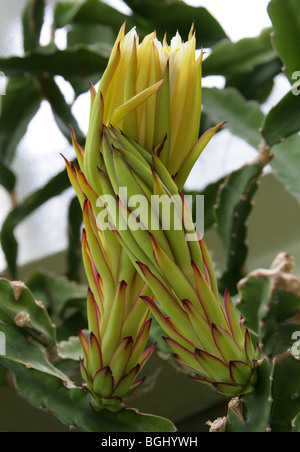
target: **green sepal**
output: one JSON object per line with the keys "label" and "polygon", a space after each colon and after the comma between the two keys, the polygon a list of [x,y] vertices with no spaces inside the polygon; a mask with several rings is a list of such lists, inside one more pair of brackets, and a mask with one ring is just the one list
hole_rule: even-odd
{"label": "green sepal", "polygon": [[220,304],[219,299],[216,299],[208,284],[203,275],[197,266],[192,262],[192,267],[193,267],[196,286],[198,297],[198,302],[202,308],[206,319],[209,324],[216,323],[226,329],[227,325],[224,313]]}
{"label": "green sepal", "polygon": [[98,170],[101,166],[101,139],[103,124],[103,115],[104,107],[103,98],[101,92],[98,92],[94,100],[93,110],[92,112],[90,124],[87,136],[83,166],[84,166],[84,173],[89,183],[92,187],[98,194],[99,191],[99,179]]}
{"label": "green sepal", "polygon": [[171,338],[165,337],[163,337],[164,340],[169,347],[173,350],[176,355],[180,356],[180,357],[190,369],[194,369],[193,370],[198,372],[200,371],[199,366],[199,364],[195,357],[194,351],[189,350],[183,346],[178,342]]}
{"label": "green sepal", "polygon": [[233,359],[242,361],[246,357],[244,351],[237,346],[229,332],[218,325],[213,323],[211,327],[212,335],[214,341],[221,355],[226,363],[228,363]]}
{"label": "green sepal", "polygon": [[124,312],[125,296],[127,285],[123,280],[119,284],[115,294],[111,299],[108,298],[105,306],[104,313],[103,321],[101,327],[102,346],[103,362],[105,363],[109,362],[114,353],[114,351],[118,345],[121,339],[122,329],[123,316]]}
{"label": "green sepal", "polygon": [[195,357],[197,361],[203,370],[204,375],[208,376],[208,379],[214,382],[219,381],[226,381],[230,380],[229,370],[227,365],[220,359],[213,355],[203,350],[197,349],[195,351]]}
{"label": "green sepal", "polygon": [[110,361],[109,365],[111,369],[114,379],[116,385],[122,377],[126,368],[129,359],[131,354],[132,349],[133,341],[131,337],[124,337],[119,344],[116,349]]}
{"label": "green sepal", "polygon": [[244,345],[244,339],[239,323],[238,317],[228,290],[226,290],[225,293],[224,298],[224,302],[225,310],[227,318],[231,333],[236,343],[239,347],[243,347]]}
{"label": "green sepal", "polygon": [[139,359],[141,358],[142,354],[145,349],[149,336],[150,329],[151,325],[151,319],[148,319],[144,324],[140,330],[139,334],[134,343],[132,348],[130,357],[126,365],[126,369],[125,372],[128,372],[139,363]]}
{"label": "green sepal", "polygon": [[187,315],[185,311],[182,307],[180,301],[175,298],[172,294],[160,280],[155,276],[152,273],[147,266],[141,263],[137,263],[147,283],[151,288],[156,297],[163,308],[168,315],[172,317],[174,324],[180,326],[185,335],[192,335],[193,339],[196,339],[196,334],[193,338],[193,332],[191,329],[191,325]]}
{"label": "green sepal", "polygon": [[[183,300],[183,305],[185,309],[190,320],[191,325],[193,329],[197,336],[197,341],[194,342],[194,346],[205,350],[214,355],[221,357],[214,343],[211,333],[211,328],[205,318],[205,313],[202,309],[202,307],[199,302],[196,306],[188,299]],[[200,314],[202,310],[202,315]]]}
{"label": "green sepal", "polygon": [[87,303],[87,307],[88,327],[89,331],[93,333],[97,339],[100,344],[100,334],[101,316],[99,308],[96,302],[93,294],[91,290],[89,289],[88,288]]}
{"label": "green sepal", "polygon": [[93,333],[90,333],[89,342],[89,347],[88,364],[87,368],[89,375],[93,378],[96,373],[103,365],[102,354],[100,345],[96,337]]}
{"label": "green sepal", "polygon": [[116,396],[122,398],[127,398],[130,394],[134,388],[131,388],[132,384],[133,384],[135,379],[140,371],[140,367],[141,366],[137,365],[135,367],[130,370],[130,372],[123,376],[115,388],[113,392],[113,396]]}
{"label": "green sepal", "polygon": [[191,299],[195,304],[198,303],[198,298],[196,293],[190,282],[182,271],[175,263],[167,254],[156,241],[153,236],[151,236],[152,240],[155,259],[160,270],[164,278],[172,288],[180,300],[187,298]]}
{"label": "green sepal", "polygon": [[251,370],[248,364],[242,361],[230,361],[229,364],[229,370],[231,378],[235,384],[240,384],[243,382],[247,382],[249,378],[251,375]]}
{"label": "green sepal", "polygon": [[85,367],[86,369],[88,364],[89,348],[89,344],[87,339],[82,330],[79,330],[78,335],[80,343],[82,348],[84,360],[83,363]]}
{"label": "green sepal", "polygon": [[114,379],[111,370],[109,366],[105,366],[98,370],[95,375],[93,379],[93,390],[97,396],[106,397],[108,397],[112,395],[114,386]]}
{"label": "green sepal", "polygon": [[114,296],[115,289],[114,280],[110,268],[106,259],[105,253],[101,244],[98,234],[97,226],[95,217],[90,204],[88,200],[86,200],[83,205],[83,217],[89,248],[93,262],[97,269],[97,271],[101,276],[102,282],[103,280],[104,290],[107,298]]}
{"label": "green sepal", "polygon": [[85,271],[88,281],[89,285],[94,296],[102,316],[103,313],[103,295],[99,281],[101,280],[100,275],[96,273],[93,262],[91,256],[87,240],[87,237],[85,229],[83,229],[82,234],[82,254],[84,267]]}
{"label": "green sepal", "polygon": [[179,343],[183,344],[184,347],[190,350],[194,349],[194,344],[185,337],[184,338],[184,333],[181,329],[181,327],[176,325],[172,322],[170,318],[165,317],[155,302],[150,298],[146,296],[141,296],[142,300],[146,303],[155,318],[161,327],[167,335],[175,340]]}
{"label": "green sepal", "polygon": [[76,154],[80,169],[81,170],[83,170],[84,163],[84,150],[77,141],[74,129],[70,126],[72,143],[74,149]]}

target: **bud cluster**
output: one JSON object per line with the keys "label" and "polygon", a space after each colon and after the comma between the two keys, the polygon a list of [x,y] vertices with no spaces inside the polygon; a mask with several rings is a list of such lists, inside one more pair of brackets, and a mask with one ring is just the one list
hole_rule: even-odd
{"label": "bud cluster", "polygon": [[[73,145],[77,156],[77,164],[66,161],[68,174],[82,207],[84,227],[82,241],[82,255],[89,286],[87,299],[88,333],[78,332],[83,352],[81,371],[84,388],[91,393],[94,410],[107,408],[116,412],[124,407],[124,401],[143,380],[137,376],[153,352],[156,344],[148,345],[152,314],[158,321],[166,334],[165,340],[172,349],[179,362],[194,372],[194,378],[213,387],[217,392],[227,395],[235,395],[251,391],[255,378],[255,364],[259,353],[253,348],[249,332],[237,318],[229,293],[225,294],[224,307],[219,299],[217,283],[209,253],[202,238],[195,229],[190,211],[181,191],[191,169],[210,140],[223,124],[216,125],[198,139],[201,111],[201,67],[203,52],[196,58],[196,40],[193,26],[187,42],[183,43],[178,33],[168,46],[166,37],[160,44],[154,31],[140,43],[135,28],[125,35],[125,23],[121,28],[97,91],[90,85],[91,103],[88,133],[84,150],[80,147],[72,130]],[[126,201],[127,196],[131,199],[144,199],[139,208],[134,210]],[[165,199],[169,208],[168,215],[161,211],[161,203],[152,201]]]}

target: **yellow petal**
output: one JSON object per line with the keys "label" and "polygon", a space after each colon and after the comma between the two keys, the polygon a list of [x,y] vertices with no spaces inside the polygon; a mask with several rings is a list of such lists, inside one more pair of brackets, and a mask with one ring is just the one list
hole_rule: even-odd
{"label": "yellow petal", "polygon": [[164,141],[163,149],[160,153],[160,158],[163,163],[167,167],[169,159],[170,149],[170,94],[169,71],[169,61],[166,66],[165,71],[163,75],[164,82],[161,88],[158,93],[157,98],[157,103],[156,120],[154,140],[154,145],[156,146]]}
{"label": "yellow petal", "polygon": [[122,25],[120,29],[117,37],[113,48],[111,52],[110,58],[108,64],[108,65],[111,63],[115,56],[118,51],[118,46],[119,48],[120,44],[124,39],[125,36],[126,20]]}
{"label": "yellow petal", "polygon": [[190,79],[187,85],[184,102],[181,112],[181,122],[177,129],[174,124],[174,130],[172,127],[172,152],[168,168],[172,175],[176,174],[186,156],[194,145],[198,138],[201,114],[201,103],[202,91],[201,87],[202,67],[201,68],[202,58],[200,57],[194,64],[190,73]]}
{"label": "yellow petal", "polygon": [[[138,54],[137,82],[136,91],[138,93],[144,90],[150,86],[149,78],[151,62],[151,57],[153,41],[156,37],[156,33],[154,32],[144,38],[142,42],[139,47]],[[141,105],[137,110],[138,128],[138,141],[141,146],[145,147],[146,139],[146,109],[145,105]]]}
{"label": "yellow petal", "polygon": [[102,76],[99,86],[98,91],[102,92],[102,97],[106,99],[107,91],[112,81],[113,77],[121,58],[120,41],[117,46],[116,51],[112,53],[107,67]]}
{"label": "yellow petal", "polygon": [[[157,95],[155,94],[145,102],[145,125],[146,123],[145,132],[145,147],[150,153],[154,145],[154,136],[156,117],[156,113]],[[162,75],[161,73],[159,56],[157,48],[152,40],[151,58],[150,63],[149,78],[148,82],[149,86],[150,86],[156,83],[160,80]]]}
{"label": "yellow petal", "polygon": [[160,80],[160,81],[151,86],[138,94],[128,101],[116,109],[112,114],[109,122],[112,126],[117,127],[118,123],[124,119],[125,117],[129,115],[147,100],[151,96],[157,92],[161,86],[164,80]]}
{"label": "yellow petal", "polygon": [[[136,90],[137,74],[137,38],[136,38],[133,45],[131,57],[129,63],[125,81],[124,94],[124,102],[127,102],[137,94]],[[137,114],[136,110],[129,115],[124,118],[124,121],[122,126],[122,130],[125,135],[136,141],[138,138],[138,131]]]}
{"label": "yellow petal", "polygon": [[[185,100],[192,68],[195,61],[195,38],[185,43],[181,50],[177,52],[176,59],[170,67],[171,73],[171,122],[171,156],[172,154],[178,131],[182,118]],[[178,70],[176,81],[173,94],[172,91],[172,83],[175,84],[172,80],[172,72],[176,71]]]}
{"label": "yellow petal", "polygon": [[185,158],[175,178],[177,184],[179,188],[182,189],[185,182],[189,174],[202,152],[205,148],[211,139],[214,135],[225,123],[221,123],[214,127],[207,130],[200,138],[196,143],[189,153]]}
{"label": "yellow petal", "polygon": [[137,36],[134,27],[124,38],[120,43],[120,58],[117,65],[112,77],[111,81],[104,100],[105,104],[105,110],[104,123],[107,124],[107,120],[111,115],[114,110],[124,103],[125,99],[124,95],[125,91],[125,82],[131,60],[132,53],[134,49],[135,43]]}
{"label": "yellow petal", "polygon": [[144,90],[148,86],[150,67],[151,55],[153,42],[152,42],[155,37],[156,39],[156,33],[154,32],[144,38],[144,39],[140,45],[138,51],[138,58],[137,81],[137,92]]}

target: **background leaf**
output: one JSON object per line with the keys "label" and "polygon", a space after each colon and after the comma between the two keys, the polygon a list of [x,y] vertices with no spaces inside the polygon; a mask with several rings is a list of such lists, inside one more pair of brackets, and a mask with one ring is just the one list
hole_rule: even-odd
{"label": "background leaf", "polygon": [[[274,370],[273,379],[274,382],[272,390],[272,397],[273,399],[271,415],[271,424],[270,426],[273,433],[280,432],[291,432],[294,418],[299,414],[300,408],[300,401],[299,392],[300,386],[298,377],[300,372],[300,361],[290,356],[285,360],[279,361]],[[286,384],[287,376],[289,384]]]}
{"label": "background leaf", "polygon": [[85,137],[80,128],[78,124],[77,120],[72,113],[71,109],[71,105],[67,103],[64,96],[53,78],[44,76],[36,79],[36,82],[43,96],[49,103],[52,109],[53,114],[56,122],[62,134],[71,142],[70,125],[74,130],[77,141],[83,146],[85,142]]}
{"label": "background leaf", "polygon": [[299,294],[300,280],[292,274],[293,266],[293,258],[285,253],[280,253],[272,264],[270,269],[259,269],[252,272],[238,284],[241,297],[238,308],[245,320],[245,325],[250,328],[255,339],[259,343],[262,355],[262,363],[258,368],[258,379],[254,393],[243,397],[235,409],[230,409],[227,419],[227,431],[238,432],[294,432],[294,419],[300,411],[300,382],[298,377],[300,369],[300,359],[292,354],[293,344],[293,333],[299,331],[300,298]]}
{"label": "background leaf", "polygon": [[31,50],[39,46],[40,35],[44,20],[45,6],[45,0],[32,0],[27,3],[22,16],[23,34],[23,45],[26,52]]}
{"label": "background leaf", "polygon": [[268,278],[264,277],[259,278],[249,275],[246,280],[242,281],[239,286],[239,293],[241,297],[238,306],[239,311],[241,312],[245,320],[245,326],[253,332],[255,332],[258,337],[259,333],[259,321],[260,323],[259,313],[261,306],[266,305],[269,298],[270,282]]}
{"label": "background leaf", "polygon": [[144,415],[134,410],[129,409],[118,413],[113,413],[106,410],[94,413],[89,404],[90,396],[80,388],[68,389],[64,386],[59,378],[39,371],[35,369],[28,369],[24,366],[18,363],[6,360],[0,356],[0,364],[4,365],[12,372],[16,389],[25,397],[37,406],[45,409],[56,415],[58,419],[66,425],[76,427],[84,432],[174,432],[175,428],[171,422],[164,418],[158,416]]}
{"label": "background leaf", "polygon": [[56,342],[56,333],[55,328],[50,319],[44,305],[37,303],[29,289],[22,283],[9,282],[8,280],[0,279],[0,294],[1,300],[0,315],[0,319],[9,319],[9,325],[15,325],[17,314],[24,313],[28,315],[28,320],[24,321],[24,326],[28,331],[31,330],[36,333],[37,337],[44,338],[53,346]]}
{"label": "background leaf", "polygon": [[293,135],[283,142],[272,147],[272,151],[274,154],[274,158],[271,163],[272,167],[275,171],[275,175],[288,190],[295,197],[300,200],[300,181],[299,177],[300,159],[300,138],[299,134]]}
{"label": "background leaf", "polygon": [[293,73],[300,70],[299,36],[300,34],[300,13],[298,0],[272,0],[268,6],[268,12],[272,22],[274,29],[273,43],[281,58],[285,66],[285,73],[292,84],[296,81],[292,78]]}
{"label": "background leaf", "polygon": [[189,6],[180,0],[128,0],[126,2],[135,13],[146,18],[151,22],[151,28],[157,30],[159,39],[162,39],[167,29],[169,39],[174,36],[178,30],[183,39],[187,38],[192,24],[195,23],[197,43],[197,48],[205,47],[209,47],[222,39],[226,38],[225,32],[217,21],[205,8]]}
{"label": "background leaf", "polygon": [[250,71],[253,71],[256,66],[264,64],[274,60],[277,57],[271,43],[271,29],[265,29],[258,37],[250,38],[245,38],[237,42],[232,42],[228,39],[223,40],[221,41],[213,47],[212,52],[203,62],[203,76],[214,75],[224,75],[225,77]]}
{"label": "background leaf", "polygon": [[[2,113],[0,117],[0,160],[7,165],[11,163],[13,159],[17,145],[26,132],[28,125],[36,114],[40,107],[42,97],[37,87],[31,78],[23,78],[10,78],[6,88],[6,95],[2,97]],[[18,113],[16,116],[16,106],[18,106]]]}
{"label": "background leaf", "polygon": [[0,161],[0,185],[1,185],[6,188],[10,193],[14,190],[16,182],[16,177],[12,171]]}
{"label": "background leaf", "polygon": [[79,282],[81,278],[82,259],[81,248],[81,229],[83,220],[82,217],[82,210],[79,202],[77,196],[71,200],[69,209],[68,228],[68,252],[67,261],[68,267],[66,275],[69,280]]}
{"label": "background leaf", "polygon": [[267,101],[274,87],[274,79],[281,71],[282,63],[278,57],[268,62],[256,66],[243,73],[228,74],[226,78],[226,87],[232,87],[237,89],[243,96],[247,100],[255,100],[261,104]]}
{"label": "background leaf", "polygon": [[87,285],[75,283],[64,277],[50,273],[39,271],[35,271],[26,282],[36,299],[42,300],[56,325],[57,335],[58,341],[67,340],[70,336],[77,335],[79,329],[85,328],[87,324],[86,305],[87,289]]}
{"label": "background leaf", "polygon": [[137,17],[132,18],[129,16],[122,13],[113,7],[97,0],[87,0],[80,3],[76,2],[58,2],[55,8],[54,21],[55,28],[61,28],[68,24],[98,24],[110,26],[114,31],[116,35],[125,19],[128,23],[128,28],[137,25],[139,21]]}
{"label": "background leaf", "polygon": [[35,369],[46,374],[52,375],[58,378],[65,385],[69,387],[74,387],[74,384],[68,379],[66,375],[61,372],[53,365],[48,361],[42,348],[30,338],[23,335],[20,330],[0,323],[0,331],[5,334],[6,340],[6,352],[5,357],[3,360],[4,366],[6,361],[11,361],[22,365],[28,369]]}
{"label": "background leaf", "polygon": [[269,145],[277,144],[286,138],[300,131],[300,99],[296,96],[292,90],[274,107],[271,110],[265,119],[262,129],[262,134]]}
{"label": "background leaf", "polygon": [[260,110],[258,102],[247,102],[236,89],[228,88],[221,90],[217,88],[203,88],[203,105],[205,111],[215,123],[219,123],[223,121],[229,121],[223,128],[228,128],[233,134],[242,138],[245,140],[256,149],[257,149],[261,140],[261,135],[260,131],[264,118],[264,113]]}
{"label": "background leaf", "polygon": [[30,195],[19,205],[10,212],[3,224],[1,232],[1,243],[3,251],[5,254],[9,270],[13,278],[17,278],[17,262],[18,244],[14,235],[14,230],[20,222],[48,200],[62,193],[65,189],[69,188],[69,180],[65,170],[55,176],[43,187]]}
{"label": "background leaf", "polygon": [[246,241],[247,233],[247,228],[246,223],[252,208],[251,202],[258,187],[258,182],[262,169],[260,163],[246,165],[239,170],[235,171],[228,176],[220,187],[215,208],[215,218],[217,226],[217,230],[222,242],[225,256],[225,268],[222,276],[219,281],[219,289],[222,294],[226,288],[234,295],[237,291],[237,283],[244,275],[245,269],[244,267],[248,252],[248,246]]}
{"label": "background leaf", "polygon": [[221,186],[224,182],[226,178],[222,178],[215,183],[210,184],[201,192],[195,191],[183,190],[183,195],[189,195],[193,196],[193,207],[192,205],[193,212],[195,212],[196,206],[195,202],[197,197],[195,196],[200,195],[204,196],[204,226],[205,232],[214,225],[215,221],[214,209],[216,204],[219,191]]}
{"label": "background leaf", "polygon": [[[259,269],[254,271],[239,283],[239,291],[241,298],[238,308],[241,313],[246,319],[245,323],[257,334],[265,355],[273,358],[291,348],[294,342],[292,336],[294,331],[299,330],[299,323],[297,323],[297,316],[300,311],[300,297],[297,293],[297,288],[300,287],[300,280],[282,267],[277,268],[272,265],[272,271],[265,269]],[[284,255],[284,259],[288,261],[289,257]]]}
{"label": "background leaf", "polygon": [[101,50],[92,48],[85,45],[79,45],[75,48],[63,50],[58,49],[53,43],[46,47],[40,48],[23,57],[0,58],[0,68],[7,76],[14,77],[20,77],[29,72],[34,77],[42,76],[46,73],[50,76],[60,75],[67,80],[75,78],[88,77],[92,75],[97,75],[99,79],[106,66],[109,55],[106,48]]}

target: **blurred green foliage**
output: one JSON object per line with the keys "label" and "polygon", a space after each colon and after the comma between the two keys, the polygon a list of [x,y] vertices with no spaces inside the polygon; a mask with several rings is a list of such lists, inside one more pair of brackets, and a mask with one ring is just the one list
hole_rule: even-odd
{"label": "blurred green foliage", "polygon": [[[299,313],[299,297],[291,296],[288,290],[281,292],[268,290],[269,279],[250,278],[240,290],[238,283],[244,276],[248,252],[247,239],[247,220],[253,208],[252,198],[257,191],[264,167],[269,163],[276,170],[275,177],[300,201],[300,101],[299,90],[295,90],[295,71],[300,71],[299,47],[300,29],[299,0],[271,0],[268,9],[272,27],[263,31],[259,36],[232,43],[217,20],[204,8],[189,6],[180,0],[126,0],[132,13],[125,15],[100,0],[55,2],[51,40],[45,47],[39,44],[45,16],[46,0],[29,0],[22,17],[24,55],[0,58],[0,69],[8,78],[6,94],[2,100],[2,113],[0,119],[0,183],[13,198],[17,180],[12,167],[17,147],[44,100],[50,105],[58,130],[71,142],[69,126],[73,127],[79,142],[84,146],[85,138],[72,111],[72,105],[81,94],[89,91],[89,81],[96,84],[105,69],[111,49],[121,25],[126,20],[128,29],[135,25],[141,38],[156,29],[160,39],[167,32],[169,38],[178,31],[185,40],[193,21],[197,32],[197,46],[210,50],[203,64],[203,77],[218,75],[225,77],[224,89],[208,88],[203,89],[203,109],[201,130],[227,120],[226,128],[234,135],[244,140],[257,151],[257,159],[205,188],[206,230],[215,225],[224,250],[225,264],[220,277],[220,293],[228,286],[234,295],[241,291],[242,299],[241,309],[255,336],[266,342],[267,355],[273,359],[277,352],[282,353],[292,345],[286,332],[286,319]],[[174,431],[174,426],[167,420],[152,416],[146,417],[130,410],[120,415],[105,413],[91,416],[86,395],[74,387],[65,368],[60,370],[62,355],[67,362],[73,379],[74,363],[78,363],[79,345],[76,339],[68,340],[85,321],[85,286],[79,286],[81,211],[74,196],[69,208],[68,225],[69,243],[66,266],[66,279],[36,272],[28,282],[16,311],[12,307],[17,299],[13,288],[7,280],[0,281],[0,328],[14,345],[6,357],[0,357],[0,364],[13,373],[16,388],[34,403],[54,412],[63,423],[75,425],[85,431]],[[271,425],[275,431],[291,431],[293,418],[295,432],[299,427],[299,420],[294,419],[299,410],[299,370],[299,361],[289,355],[280,366],[264,365],[257,391],[245,404],[250,423],[241,423],[231,411],[228,418],[228,431],[264,431]],[[1,245],[6,257],[8,270],[12,279],[18,278],[18,243],[15,233],[16,227],[36,209],[70,187],[66,172],[62,171],[21,202],[16,202],[2,225]],[[291,85],[291,91],[266,115],[261,108],[271,94],[275,78],[283,73]],[[72,86],[75,96],[70,105],[54,78],[61,75]],[[33,322],[29,327],[15,325],[14,319],[18,312],[27,312]],[[62,50],[55,45],[55,32],[60,29],[66,30],[67,46]],[[46,359],[57,340],[59,344],[58,360]],[[278,387],[284,384],[285,378],[290,378],[291,392],[286,390],[283,397]],[[42,300],[48,312],[38,310],[34,299]],[[278,334],[283,343],[279,351],[274,351]],[[262,316],[265,301],[272,311]],[[277,380],[270,390],[270,374]],[[272,409],[268,401],[271,395],[276,401]],[[267,323],[267,330],[258,330],[262,322]],[[283,308],[285,302],[290,308],[289,317]],[[251,413],[261,419],[254,423]],[[283,405],[285,416],[281,415]]]}

